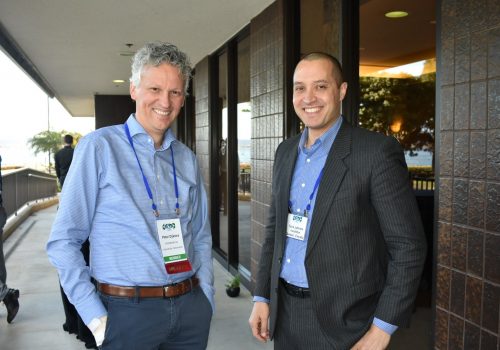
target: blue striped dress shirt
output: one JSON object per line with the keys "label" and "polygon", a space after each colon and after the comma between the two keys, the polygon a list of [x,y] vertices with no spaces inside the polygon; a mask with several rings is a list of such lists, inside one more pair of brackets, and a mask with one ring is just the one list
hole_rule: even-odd
{"label": "blue striped dress shirt", "polygon": [[[306,128],[302,134],[299,144],[297,158],[292,179],[289,201],[291,205],[290,209],[294,215],[304,215],[304,211],[309,203],[309,199],[319,175],[325,164],[328,155],[342,123],[342,116],[322,135],[317,139],[313,145],[309,148],[304,147],[308,137],[308,129]],[[310,209],[307,213],[308,220],[306,230],[305,238],[303,241],[287,237],[280,276],[288,283],[301,287],[308,288],[308,282],[304,264],[310,226],[313,219],[313,215],[317,189],[310,203]],[[373,323],[391,335],[397,328],[397,327],[375,318]],[[268,301],[266,299],[256,296],[253,301]]]}
{"label": "blue striped dress shirt", "polygon": [[[170,129],[166,132],[161,149],[155,149],[153,140],[131,114],[127,121],[137,155],[152,192],[153,198],[160,214],[159,219],[175,218],[176,197],[174,187],[173,169],[170,146],[173,150],[179,192],[180,218],[186,252],[193,267],[192,271],[169,275],[165,269],[156,227],[156,221],[137,161],[122,124],[100,129],[82,138],[75,149],[75,154],[64,186],[58,211],[47,246],[49,259],[59,272],[60,281],[70,301],[76,308],[86,324],[95,318],[105,315],[106,311],[90,280],[90,276],[102,283],[125,286],[159,286],[179,282],[195,274],[200,280],[201,287],[214,309],[214,288],[211,232],[208,218],[207,199],[196,157],[189,148],[177,141]],[[89,237],[91,250],[90,267],[86,266],[80,250],[81,244]]]}

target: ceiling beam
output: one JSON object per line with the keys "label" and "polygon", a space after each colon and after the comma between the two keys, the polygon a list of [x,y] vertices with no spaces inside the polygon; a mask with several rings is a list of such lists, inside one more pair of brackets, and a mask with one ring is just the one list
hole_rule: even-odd
{"label": "ceiling beam", "polygon": [[27,73],[41,89],[52,99],[55,95],[54,91],[46,80],[40,73],[36,67],[11,36],[0,22],[0,48],[22,69]]}

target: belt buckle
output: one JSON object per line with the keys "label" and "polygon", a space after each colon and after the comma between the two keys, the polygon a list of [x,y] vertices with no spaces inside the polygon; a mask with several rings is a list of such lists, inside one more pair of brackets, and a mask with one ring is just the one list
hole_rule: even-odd
{"label": "belt buckle", "polygon": [[167,296],[168,292],[168,291],[171,286],[164,286],[163,288],[163,292],[164,296]]}

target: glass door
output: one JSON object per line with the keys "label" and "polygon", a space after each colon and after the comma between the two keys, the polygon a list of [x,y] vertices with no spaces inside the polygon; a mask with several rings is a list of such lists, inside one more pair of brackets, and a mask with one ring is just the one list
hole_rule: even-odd
{"label": "glass door", "polygon": [[237,154],[238,152],[237,163],[238,185],[236,190],[238,202],[238,269],[241,274],[250,279],[251,243],[251,176],[252,171],[251,166],[251,132],[252,128],[251,119],[250,82],[250,38],[247,37],[237,43]]}
{"label": "glass door", "polygon": [[214,208],[218,211],[219,221],[219,247],[223,254],[227,257],[229,244],[228,233],[228,197],[228,145],[228,96],[227,92],[228,72],[228,67],[227,52],[224,52],[218,56],[218,97],[217,101],[218,110],[217,121],[218,129],[218,180],[217,178],[219,191],[218,202]]}

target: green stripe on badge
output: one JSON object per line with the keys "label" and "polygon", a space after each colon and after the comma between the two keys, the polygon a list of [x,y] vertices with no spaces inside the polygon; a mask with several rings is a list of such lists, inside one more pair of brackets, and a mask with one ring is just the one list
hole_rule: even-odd
{"label": "green stripe on badge", "polygon": [[187,259],[187,255],[185,254],[177,254],[179,255],[167,256],[169,257],[164,257],[164,262],[167,263],[180,260],[185,260]]}

